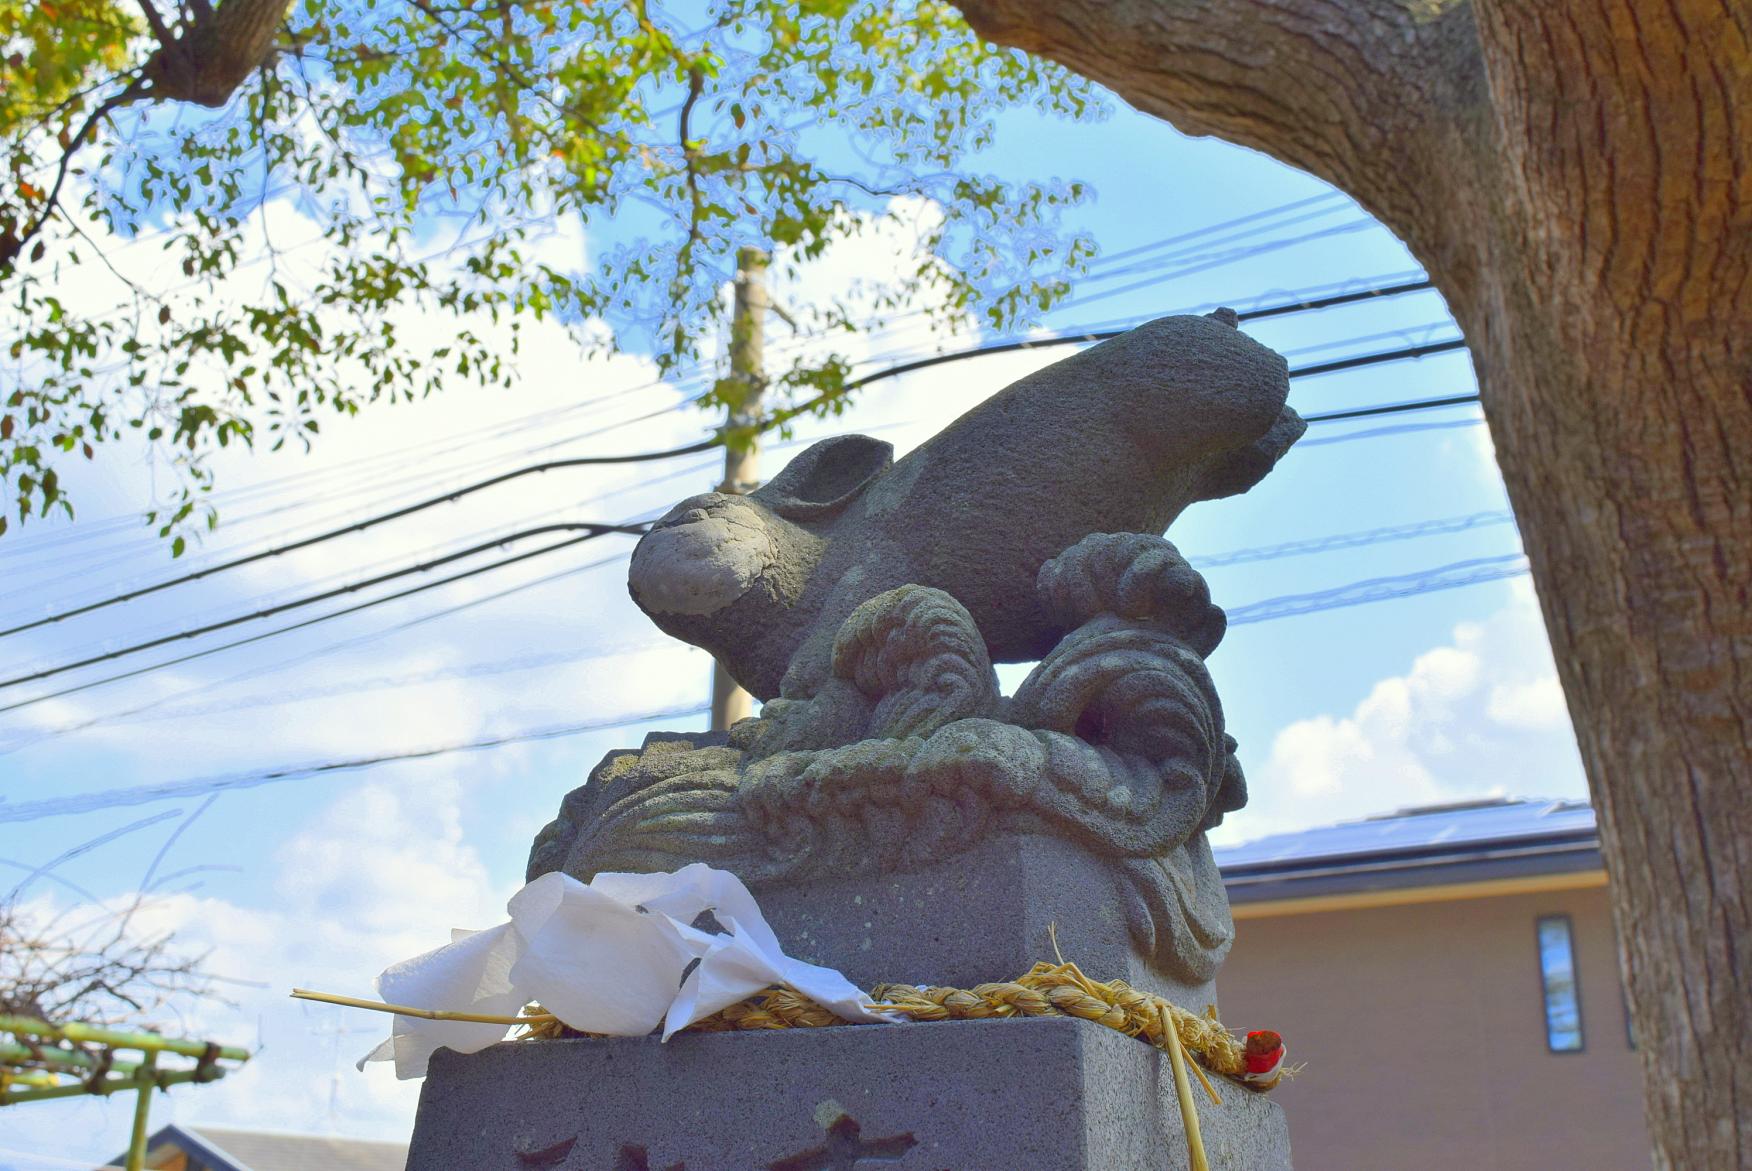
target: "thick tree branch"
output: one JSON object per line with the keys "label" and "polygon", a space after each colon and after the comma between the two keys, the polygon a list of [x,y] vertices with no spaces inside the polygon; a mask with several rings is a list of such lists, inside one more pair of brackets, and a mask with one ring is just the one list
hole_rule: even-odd
{"label": "thick tree branch", "polygon": [[1042,54],[1115,90],[1135,106],[1193,134],[1214,135],[1264,151],[1344,188],[1401,231],[1428,264],[1454,251],[1443,232],[1418,232],[1417,224],[1473,171],[1488,119],[1481,63],[1471,13],[1459,0],[1071,0],[1049,5],[1027,0],[957,0],[974,29],[993,40]]}
{"label": "thick tree branch", "polygon": [[975,26],[994,38],[1045,53],[1185,129],[1249,144],[1346,188],[1402,237],[1421,258],[1467,332],[1498,456],[1523,535],[1601,825],[1647,1092],[1657,1168],[1752,1168],[1752,1086],[1722,1039],[1752,1032],[1752,973],[1743,944],[1752,932],[1752,798],[1744,781],[1752,764],[1752,273],[1752,23],[1743,0],[1673,0],[1645,5],[1599,0],[1209,0],[1073,0],[1050,9],[1020,0],[961,0]]}
{"label": "thick tree branch", "polygon": [[159,32],[163,22],[152,22],[161,45],[146,64],[145,73],[153,99],[185,101],[213,108],[224,106],[248,77],[270,59],[275,49],[275,36],[290,6],[290,0],[227,0],[216,8],[192,8],[193,19],[183,25],[171,39]]}

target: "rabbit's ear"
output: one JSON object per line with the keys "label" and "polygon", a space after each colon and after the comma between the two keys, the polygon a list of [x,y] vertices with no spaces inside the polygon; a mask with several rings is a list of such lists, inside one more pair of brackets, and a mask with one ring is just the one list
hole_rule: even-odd
{"label": "rabbit's ear", "polygon": [[753,498],[786,519],[805,520],[830,515],[847,505],[876,477],[893,465],[893,449],[890,443],[858,434],[830,438],[817,443],[792,460],[777,477],[751,494]]}

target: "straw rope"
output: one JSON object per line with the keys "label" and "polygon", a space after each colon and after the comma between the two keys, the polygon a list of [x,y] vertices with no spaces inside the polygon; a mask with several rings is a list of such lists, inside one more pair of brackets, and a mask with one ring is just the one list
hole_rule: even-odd
{"label": "straw rope", "polygon": [[[1195,1060],[1192,1067],[1213,1102],[1221,1102],[1203,1069],[1240,1081],[1246,1074],[1244,1043],[1221,1024],[1211,1006],[1201,1016],[1119,980],[1093,981],[1073,963],[1039,963],[1015,981],[982,984],[970,989],[880,983],[873,990],[869,1008],[904,1015],[916,1021],[995,1019],[1029,1016],[1069,1016],[1104,1025],[1171,1054],[1170,1029]],[[786,986],[774,986],[690,1025],[686,1031],[713,1032],[765,1029],[829,1027],[850,1024]],[[526,1011],[527,1038],[545,1038],[588,1035],[571,1029],[535,1005]],[[1272,1085],[1242,1081],[1249,1089],[1266,1090]]]}
{"label": "straw rope", "polygon": [[[1279,1078],[1248,1079],[1245,1044],[1221,1025],[1212,1005],[1200,1016],[1119,980],[1095,982],[1074,964],[1040,962],[1016,981],[981,984],[970,990],[951,987],[880,984],[873,989],[869,1008],[908,1016],[916,1022],[1061,1015],[1091,1021],[1146,1042],[1169,1055],[1192,1171],[1210,1171],[1187,1071],[1191,1070],[1214,1105],[1222,1102],[1201,1065],[1257,1093],[1274,1088]],[[718,1032],[742,1030],[829,1027],[851,1024],[786,986],[774,986],[688,1026],[687,1031]],[[524,1017],[527,1038],[584,1036],[532,1004]],[[1284,1077],[1294,1072],[1280,1066]]]}
{"label": "straw rope", "polygon": [[[988,983],[970,989],[880,983],[872,991],[868,1008],[926,1021],[1065,1016],[1091,1021],[1145,1042],[1169,1055],[1193,1171],[1208,1171],[1209,1167],[1187,1071],[1195,1075],[1213,1104],[1222,1103],[1204,1068],[1257,1092],[1267,1091],[1295,1071],[1280,1063],[1270,1077],[1248,1077],[1246,1045],[1221,1025],[1212,1005],[1198,1015],[1119,980],[1097,982],[1063,959],[1056,963],[1039,962],[1015,981]],[[690,1025],[683,1031],[706,1032],[831,1027],[851,1024],[787,986],[773,986]],[[523,1026],[522,1039],[538,1039],[592,1036],[572,1029],[537,1004],[528,1005],[518,1017],[494,1017],[405,1007],[295,989],[296,997],[436,1019],[487,1020]],[[1267,1038],[1274,1051],[1282,1044],[1275,1033],[1253,1035]]]}

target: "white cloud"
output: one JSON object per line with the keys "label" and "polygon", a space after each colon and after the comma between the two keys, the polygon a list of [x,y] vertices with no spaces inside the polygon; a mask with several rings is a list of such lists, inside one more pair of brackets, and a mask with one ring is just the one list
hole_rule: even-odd
{"label": "white cloud", "polygon": [[1217,831],[1219,842],[1236,842],[1270,833],[1356,818],[1407,807],[1492,795],[1581,796],[1585,783],[1541,619],[1530,586],[1518,585],[1510,604],[1483,622],[1456,625],[1449,641],[1418,656],[1405,673],[1380,680],[1348,714],[1324,714],[1295,721],[1276,734],[1265,761],[1249,769],[1249,805]]}
{"label": "white cloud", "polygon": [[[388,1017],[290,1000],[294,985],[371,997],[370,981],[384,966],[447,942],[451,926],[481,928],[503,919],[509,889],[494,890],[482,860],[467,840],[459,805],[462,787],[457,781],[434,782],[382,780],[351,790],[282,844],[275,857],[274,904],[257,908],[185,893],[145,905],[135,917],[134,929],[146,936],[173,931],[181,948],[208,953],[204,968],[226,979],[216,990],[233,1003],[203,1000],[163,1026],[177,1033],[247,1046],[259,1052],[242,1070],[212,1085],[174,1090],[153,1103],[153,1125],[184,1121],[404,1139],[410,1130],[419,1084],[398,1082],[384,1065],[356,1073],[351,1062],[387,1033]],[[125,1147],[129,1112],[92,1099],[37,1106],[10,1119],[7,1147],[55,1157],[102,1159]]]}
{"label": "white cloud", "polygon": [[1491,691],[1487,711],[1491,718],[1507,726],[1535,730],[1545,729],[1569,731],[1569,724],[1565,697],[1554,672],[1526,682],[1497,684]]}

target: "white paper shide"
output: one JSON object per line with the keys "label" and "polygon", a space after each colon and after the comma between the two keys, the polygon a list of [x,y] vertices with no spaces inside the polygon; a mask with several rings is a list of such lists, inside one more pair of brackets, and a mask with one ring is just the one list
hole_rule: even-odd
{"label": "white paper shide", "polygon": [[[893,1019],[864,1009],[868,997],[837,971],[786,957],[749,891],[734,875],[696,863],[667,874],[604,873],[587,883],[553,872],[528,884],[509,901],[510,921],[485,931],[454,931],[452,943],[386,969],[376,981],[380,997],[392,1005],[496,1016],[515,1016],[526,1004],[538,1003],[574,1030],[643,1037],[661,1025],[664,1038],[773,984],[786,985],[848,1021],[869,1022]],[[398,1079],[424,1077],[430,1056],[439,1046],[471,1053],[504,1039],[509,1027],[503,1024],[438,1021],[395,1015],[391,1037],[360,1061],[394,1060]],[[690,926],[708,910],[725,933],[712,934]]]}

